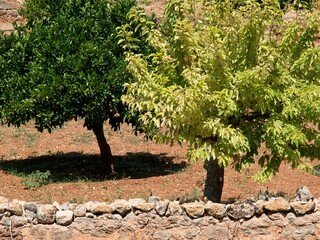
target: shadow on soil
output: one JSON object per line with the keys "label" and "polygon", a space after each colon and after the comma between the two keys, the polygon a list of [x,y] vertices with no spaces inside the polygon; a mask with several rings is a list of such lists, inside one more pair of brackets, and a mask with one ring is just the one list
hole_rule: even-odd
{"label": "shadow on soil", "polygon": [[115,156],[117,174],[110,176],[101,171],[100,159],[100,155],[93,155],[83,154],[75,152],[69,153],[62,153],[16,160],[0,160],[0,170],[16,175],[25,177],[38,171],[43,172],[50,171],[50,182],[68,182],[91,181],[97,181],[112,180],[128,178],[136,179],[173,174],[173,173],[185,171],[189,167],[187,163],[183,161],[178,163],[173,162],[174,157],[169,157],[164,154],[158,154],[156,155],[142,152],[138,153],[128,153],[124,156]]}

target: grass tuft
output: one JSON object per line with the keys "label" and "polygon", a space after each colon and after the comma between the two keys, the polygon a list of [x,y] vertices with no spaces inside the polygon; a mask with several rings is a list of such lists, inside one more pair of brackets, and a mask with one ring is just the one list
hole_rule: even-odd
{"label": "grass tuft", "polygon": [[38,170],[36,170],[36,171],[23,177],[21,181],[21,182],[27,190],[28,189],[35,189],[47,184],[50,182],[50,175],[51,175],[50,171],[42,172]]}
{"label": "grass tuft", "polygon": [[314,166],[313,169],[312,173],[316,176],[320,177],[320,165],[316,165],[318,166]]}

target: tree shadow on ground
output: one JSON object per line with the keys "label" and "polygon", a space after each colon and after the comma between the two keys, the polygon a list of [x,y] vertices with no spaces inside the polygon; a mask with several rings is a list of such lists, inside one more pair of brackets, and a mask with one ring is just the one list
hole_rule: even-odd
{"label": "tree shadow on ground", "polygon": [[113,175],[106,175],[102,170],[100,163],[100,156],[92,154],[84,154],[76,152],[72,152],[68,153],[61,153],[15,160],[0,160],[0,170],[19,176],[27,176],[38,171],[43,172],[50,171],[50,182],[63,182],[96,181],[112,180],[128,178],[136,179],[157,176],[167,175],[186,170],[189,165],[185,162],[174,163],[174,157],[163,154],[152,154],[143,152],[135,153],[127,153],[127,155],[121,156],[115,156],[117,174]]}

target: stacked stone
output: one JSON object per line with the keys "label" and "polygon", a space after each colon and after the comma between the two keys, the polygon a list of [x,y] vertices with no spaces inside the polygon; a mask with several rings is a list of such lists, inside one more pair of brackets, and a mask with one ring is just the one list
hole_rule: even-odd
{"label": "stacked stone", "polygon": [[17,10],[22,3],[21,1],[11,2],[13,1],[10,2],[6,0],[0,0],[0,31],[9,32],[13,31],[14,29],[13,22],[22,20],[21,16],[19,16],[18,10]]}
{"label": "stacked stone", "polygon": [[[303,237],[315,235],[320,228],[320,201],[312,196],[304,194],[304,188],[294,201],[288,201],[280,197],[254,201],[250,200],[228,204],[213,203],[209,201],[205,203],[200,201],[188,203],[183,203],[176,201],[163,200],[154,196],[150,197],[147,201],[143,199],[117,200],[111,203],[93,201],[83,204],[66,203],[61,205],[56,202],[52,204],[39,204],[14,200],[10,203],[6,198],[0,197],[0,237],[7,237],[10,229],[10,235],[22,236],[16,228],[23,227],[28,227],[41,236],[39,229],[44,233],[47,225],[52,225],[64,227],[69,230],[80,232],[98,237],[105,237],[116,232],[134,231],[145,228],[152,232],[152,239],[171,239],[177,232],[173,230],[176,228],[181,230],[177,239],[183,239],[184,230],[192,239],[200,235],[210,238],[212,234],[217,234],[224,239],[232,237],[235,232],[230,229],[237,229],[237,235],[246,236],[257,236],[270,234],[270,227],[274,226],[283,228],[282,234],[284,238],[293,238],[292,234]],[[299,217],[309,213],[312,214],[308,221]]]}
{"label": "stacked stone", "polygon": [[4,16],[17,17],[19,16],[18,11],[16,8],[7,2],[6,1],[2,1],[0,0],[0,16]]}

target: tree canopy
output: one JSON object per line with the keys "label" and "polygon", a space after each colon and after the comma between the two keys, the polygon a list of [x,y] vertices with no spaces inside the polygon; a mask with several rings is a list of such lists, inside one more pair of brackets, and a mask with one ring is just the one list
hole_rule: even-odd
{"label": "tree canopy", "polygon": [[16,26],[16,30],[11,35],[0,34],[0,120],[5,124],[19,126],[33,119],[36,127],[39,131],[48,130],[50,133],[53,128],[63,125],[66,121],[79,118],[85,119],[85,125],[96,134],[101,151],[103,159],[108,159],[109,171],[112,154],[103,134],[103,122],[108,119],[113,127],[117,127],[126,114],[126,110],[121,103],[120,98],[124,91],[123,85],[129,78],[122,48],[118,46],[116,28],[126,23],[126,15],[135,2],[134,0],[122,0],[118,1],[106,0],[26,0],[20,12],[27,21]]}
{"label": "tree canopy", "polygon": [[[285,12],[281,10],[277,1],[269,0],[258,2],[252,0],[244,1],[239,5],[237,1],[229,0],[223,1],[175,0],[167,2],[163,19],[157,24],[146,20],[144,11],[138,8],[133,8],[128,15],[131,22],[119,29],[119,34],[122,38],[121,43],[127,52],[128,68],[135,81],[126,84],[127,92],[123,99],[132,109],[142,112],[140,118],[148,128],[161,128],[155,138],[159,141],[180,143],[185,141],[189,143],[189,157],[194,160],[203,159],[207,168],[206,195],[211,200],[220,201],[223,182],[223,168],[230,164],[238,171],[256,162],[261,166],[261,171],[255,176],[255,180],[265,180],[276,174],[282,162],[290,163],[293,168],[310,169],[309,159],[319,158],[320,150],[319,118],[320,110],[320,47],[316,47],[314,42],[319,31],[320,18],[319,11],[315,9],[294,12],[294,18],[285,23],[283,19]],[[138,31],[145,35],[148,43],[154,47],[155,52],[146,56],[134,52],[138,47],[139,40],[131,36]],[[259,153],[260,146],[265,146],[267,150]]]}

